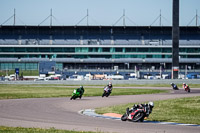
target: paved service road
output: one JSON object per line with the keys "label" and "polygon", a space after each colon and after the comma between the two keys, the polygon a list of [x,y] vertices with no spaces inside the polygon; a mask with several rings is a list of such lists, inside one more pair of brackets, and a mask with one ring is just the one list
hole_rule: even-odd
{"label": "paved service road", "polygon": [[0,100],[0,125],[9,126],[34,127],[47,128],[54,127],[57,129],[61,129],[85,131],[95,131],[110,132],[131,133],[135,132],[140,133],[190,133],[200,133],[200,127],[185,126],[175,125],[165,125],[149,123],[142,123],[124,122],[115,120],[99,118],[91,117],[79,114],[78,111],[85,109],[93,109],[99,107],[114,105],[133,102],[138,102],[151,101],[184,97],[200,96],[200,89],[194,89],[191,93],[187,93],[182,90],[178,91],[173,91],[168,94],[154,94],[142,95],[120,96],[111,96],[107,98],[97,97],[84,97],[80,100],[70,100],[70,98],[46,98],[24,99]]}

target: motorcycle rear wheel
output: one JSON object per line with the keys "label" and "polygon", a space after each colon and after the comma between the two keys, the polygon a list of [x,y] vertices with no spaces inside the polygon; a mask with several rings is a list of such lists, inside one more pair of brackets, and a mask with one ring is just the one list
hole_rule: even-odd
{"label": "motorcycle rear wheel", "polygon": [[144,113],[142,112],[137,112],[133,118],[132,121],[135,122],[141,121],[142,122],[144,118]]}

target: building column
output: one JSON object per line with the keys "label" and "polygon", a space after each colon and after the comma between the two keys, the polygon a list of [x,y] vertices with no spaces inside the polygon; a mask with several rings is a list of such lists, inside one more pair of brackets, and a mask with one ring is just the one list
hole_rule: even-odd
{"label": "building column", "polygon": [[174,79],[178,79],[179,67],[179,0],[173,0],[173,13],[172,11],[173,15],[172,13],[173,18],[172,33],[172,78]]}

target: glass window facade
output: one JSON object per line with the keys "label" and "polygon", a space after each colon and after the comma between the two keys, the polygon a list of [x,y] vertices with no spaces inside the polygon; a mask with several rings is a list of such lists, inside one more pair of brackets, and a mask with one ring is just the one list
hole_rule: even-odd
{"label": "glass window facade", "polygon": [[38,70],[38,63],[0,63],[0,70],[15,70],[15,68],[19,68],[21,70]]}
{"label": "glass window facade", "polygon": [[56,63],[56,70],[62,70],[63,68],[63,63]]}
{"label": "glass window facade", "polygon": [[[112,48],[106,47],[73,47],[65,48],[61,47],[51,48],[52,47],[44,48],[45,47],[39,48],[41,47],[35,48],[8,48],[2,47],[4,48],[0,48],[0,58],[171,58],[171,56],[172,48],[167,48],[143,47],[145,48],[138,47],[140,48],[124,47],[119,48],[117,47],[110,47]],[[181,58],[199,58],[200,52],[200,48],[190,48],[186,47],[184,48],[180,48],[180,54]],[[7,52],[11,52],[8,55]]]}

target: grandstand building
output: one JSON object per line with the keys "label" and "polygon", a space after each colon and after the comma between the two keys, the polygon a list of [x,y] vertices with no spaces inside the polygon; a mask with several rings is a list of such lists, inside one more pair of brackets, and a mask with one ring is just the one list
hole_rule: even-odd
{"label": "grandstand building", "polygon": [[[79,70],[115,70],[113,69],[122,70],[144,70],[171,70],[172,66],[172,26],[155,26],[151,27],[147,26],[0,26],[0,70],[9,70],[17,68],[24,70],[39,70],[39,64],[42,62],[55,62],[56,70],[62,71]],[[180,27],[179,53],[180,69],[183,69],[200,70],[200,27],[194,26],[187,27],[187,26]]]}

